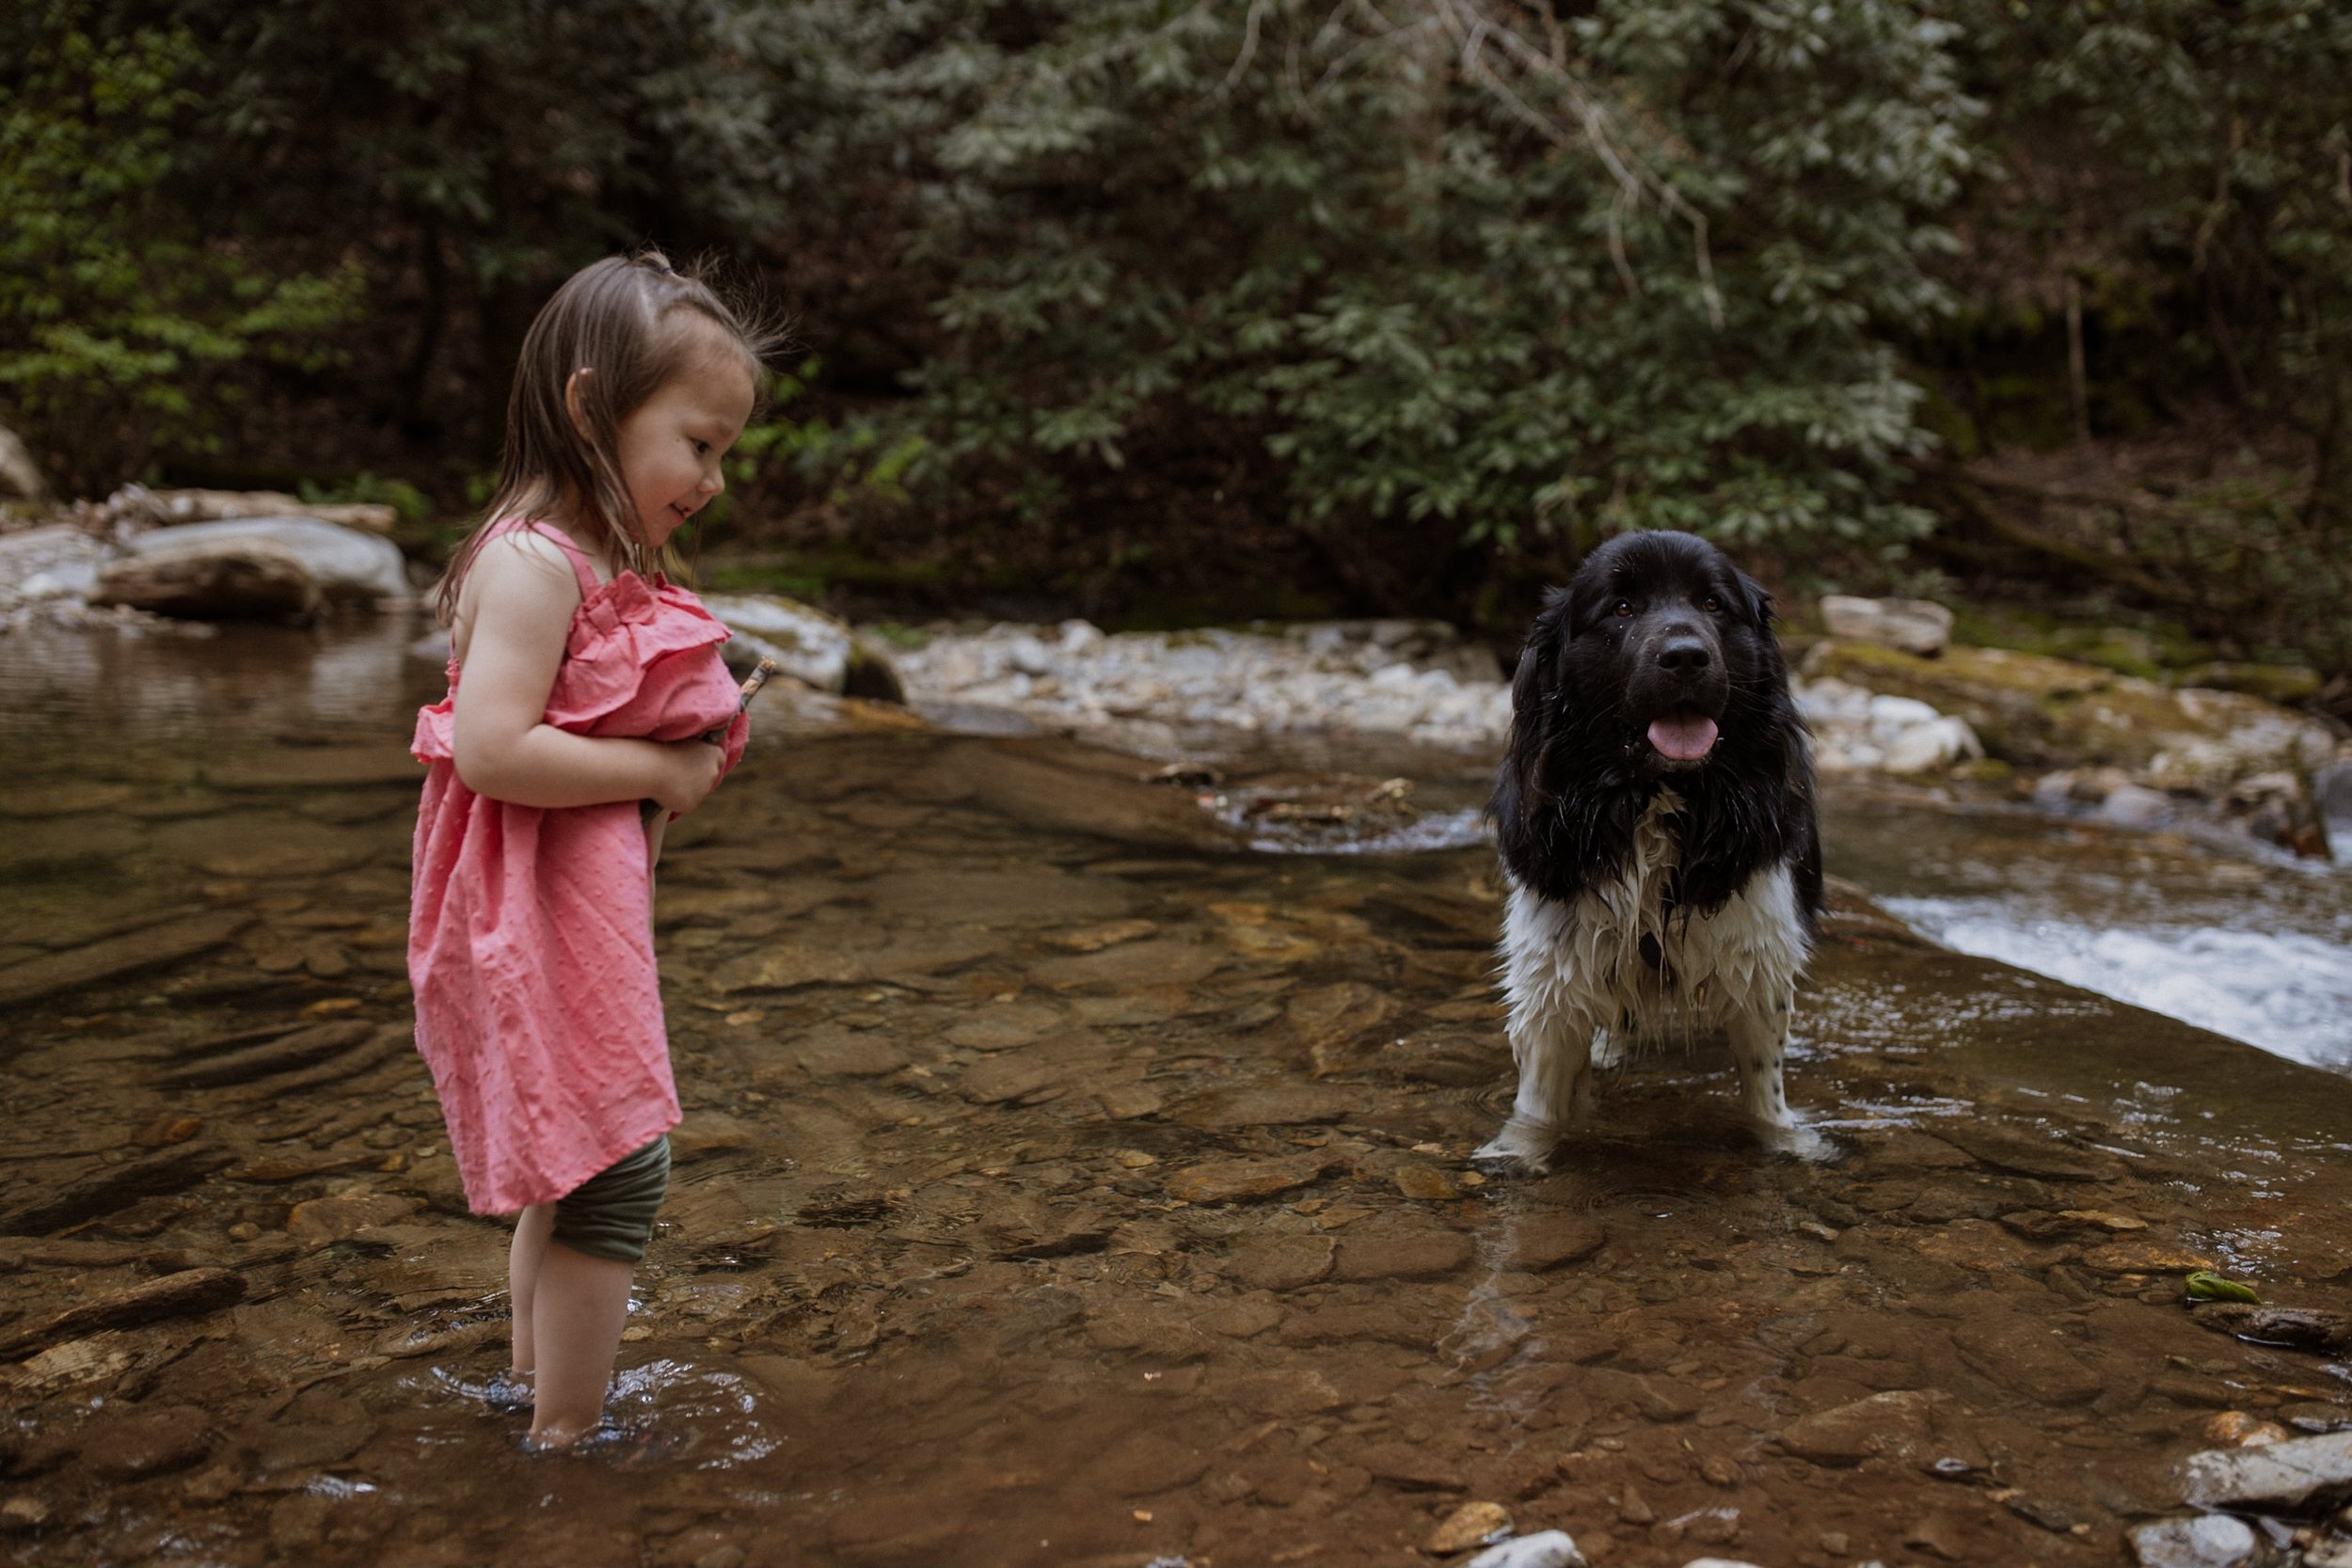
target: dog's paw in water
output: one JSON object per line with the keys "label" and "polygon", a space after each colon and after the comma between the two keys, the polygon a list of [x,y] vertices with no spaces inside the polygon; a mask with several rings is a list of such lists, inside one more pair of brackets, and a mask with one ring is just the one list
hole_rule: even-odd
{"label": "dog's paw in water", "polygon": [[1844,1154],[1839,1146],[1804,1122],[1791,1120],[1787,1122],[1759,1126],[1758,1135],[1765,1147],[1773,1152],[1810,1164],[1820,1164],[1835,1163]]}
{"label": "dog's paw in water", "polygon": [[1559,1136],[1558,1129],[1548,1125],[1528,1121],[1515,1116],[1507,1120],[1495,1138],[1473,1152],[1472,1161],[1498,1164],[1510,1174],[1539,1176],[1549,1174]]}

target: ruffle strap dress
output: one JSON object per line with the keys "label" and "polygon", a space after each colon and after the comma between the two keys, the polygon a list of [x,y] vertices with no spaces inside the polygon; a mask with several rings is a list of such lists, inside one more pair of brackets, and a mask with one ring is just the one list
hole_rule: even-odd
{"label": "ruffle strap dress", "polygon": [[[461,670],[452,658],[447,698],[420,711],[410,750],[428,768],[414,842],[408,967],[415,996],[417,1043],[433,1074],[469,1207],[478,1213],[506,1213],[556,1199],[679,1122],[651,935],[651,882],[639,801],[550,810],[477,796],[458,779],[453,761],[453,706]],[[495,530],[532,529],[564,549],[581,588],[543,722],[578,735],[685,740],[724,725],[727,769],[739,761],[747,733],[738,690],[717,650],[730,634],[685,588],[629,572],[598,584],[582,552],[557,531],[516,520]]]}

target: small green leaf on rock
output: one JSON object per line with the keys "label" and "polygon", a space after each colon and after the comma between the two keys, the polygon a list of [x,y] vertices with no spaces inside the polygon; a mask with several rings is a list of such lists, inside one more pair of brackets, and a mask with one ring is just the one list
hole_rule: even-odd
{"label": "small green leaf on rock", "polygon": [[2212,1272],[2201,1270],[2187,1274],[2185,1281],[2187,1295],[2193,1300],[2229,1301],[2260,1305],[2262,1299],[2252,1287]]}

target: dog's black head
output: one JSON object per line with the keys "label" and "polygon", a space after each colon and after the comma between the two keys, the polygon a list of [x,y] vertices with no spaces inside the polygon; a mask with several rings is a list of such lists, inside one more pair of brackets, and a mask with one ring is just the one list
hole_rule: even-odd
{"label": "dog's black head", "polygon": [[1549,594],[1522,653],[1515,679],[1512,734],[1492,806],[1505,863],[1522,884],[1565,900],[1616,871],[1631,849],[1632,830],[1661,786],[1669,784],[1684,801],[1678,901],[1699,911],[1717,909],[1759,869],[1785,859],[1795,862],[1807,908],[1819,899],[1809,760],[1772,626],[1772,598],[1711,544],[1684,532],[1641,532],[1619,536],[1588,555],[1567,587]]}

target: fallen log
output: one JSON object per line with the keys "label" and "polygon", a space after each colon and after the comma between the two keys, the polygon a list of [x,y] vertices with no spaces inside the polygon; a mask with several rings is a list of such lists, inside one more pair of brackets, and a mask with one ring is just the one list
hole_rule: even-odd
{"label": "fallen log", "polygon": [[166,1319],[206,1313],[241,1301],[246,1292],[243,1276],[226,1268],[209,1267],[183,1271],[102,1295],[0,1335],[0,1356],[17,1361],[50,1345],[104,1330],[124,1328]]}
{"label": "fallen log", "polygon": [[267,1083],[246,1090],[246,1099],[278,1098],[301,1090],[346,1081],[376,1069],[396,1059],[415,1056],[413,1027],[404,1023],[389,1023],[376,1026],[373,1039],[306,1068],[281,1074]]}
{"label": "fallen log", "polygon": [[168,1069],[155,1075],[155,1082],[167,1086],[206,1087],[246,1083],[261,1078],[311,1067],[361,1046],[374,1035],[377,1025],[363,1020],[343,1020],[304,1027],[272,1039],[213,1054]]}
{"label": "fallen log", "polygon": [[234,1156],[214,1145],[190,1144],[172,1147],[145,1157],[115,1165],[103,1165],[66,1184],[63,1188],[0,1212],[0,1234],[37,1235],[56,1231],[112,1212],[138,1199],[185,1190],[230,1162]]}
{"label": "fallen log", "polygon": [[184,959],[226,943],[251,924],[255,916],[242,911],[227,911],[204,913],[151,927],[73,949],[19,962],[0,969],[0,1006],[10,1006]]}

